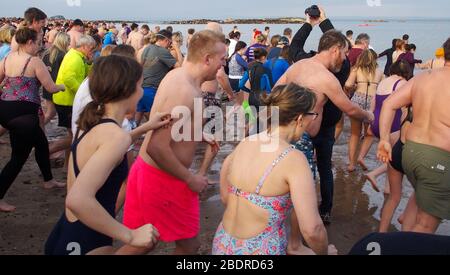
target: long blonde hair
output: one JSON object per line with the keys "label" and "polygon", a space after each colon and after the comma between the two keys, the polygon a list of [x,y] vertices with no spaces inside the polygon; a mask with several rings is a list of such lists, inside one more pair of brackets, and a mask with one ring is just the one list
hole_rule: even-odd
{"label": "long blonde hair", "polygon": [[55,37],[54,41],[52,45],[48,50],[47,53],[49,56],[49,60],[50,64],[53,64],[56,60],[59,51],[64,52],[62,53],[67,53],[67,50],[70,45],[70,37],[67,33],[59,32]]}
{"label": "long blonde hair", "polygon": [[371,77],[375,76],[378,65],[377,60],[378,56],[374,50],[368,49],[369,50],[364,50],[360,56],[359,56],[355,65],[355,69],[357,70],[361,70],[364,74],[366,74]]}

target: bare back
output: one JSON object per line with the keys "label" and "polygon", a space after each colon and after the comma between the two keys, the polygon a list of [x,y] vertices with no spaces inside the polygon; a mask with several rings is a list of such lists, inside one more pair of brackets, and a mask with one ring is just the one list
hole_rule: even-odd
{"label": "bare back", "polygon": [[450,152],[450,112],[448,111],[450,100],[450,86],[442,83],[447,83],[450,78],[450,68],[444,66],[444,68],[428,71],[416,77],[413,81],[411,93],[413,105],[413,122],[407,134],[407,139],[416,142],[434,146]]}

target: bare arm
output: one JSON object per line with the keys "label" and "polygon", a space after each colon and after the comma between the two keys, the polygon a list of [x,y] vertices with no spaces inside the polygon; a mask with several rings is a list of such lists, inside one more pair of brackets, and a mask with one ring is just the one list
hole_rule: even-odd
{"label": "bare arm", "polygon": [[339,83],[337,79],[334,76],[328,80],[323,82],[324,84],[323,90],[330,100],[342,111],[351,117],[362,121],[365,120],[370,122],[373,121],[373,114],[363,110],[357,105],[352,103],[343,90]]}
{"label": "bare arm", "polygon": [[316,254],[323,255],[328,254],[328,241],[327,232],[320,217],[317,206],[316,190],[315,189],[313,177],[306,160],[304,156],[297,152],[293,152],[291,158],[291,163],[299,169],[294,172],[289,173],[287,179],[289,185],[290,193],[301,231],[306,241],[310,247]]}
{"label": "bare arm", "polygon": [[228,188],[230,185],[228,178],[230,170],[230,166],[234,157],[234,152],[226,158],[221,169],[220,174],[220,194],[221,200],[225,207],[227,205],[228,197]]}
{"label": "bare arm", "polygon": [[353,93],[356,89],[356,85],[357,71],[354,69],[353,69],[350,74],[348,79],[347,80],[345,84],[345,91],[348,95],[349,94]]}
{"label": "bare arm", "polygon": [[98,191],[103,185],[114,168],[119,163],[130,144],[130,139],[125,135],[121,135],[100,146],[99,148],[84,166],[74,183],[67,196],[66,203],[66,207],[71,210],[82,223],[93,229],[114,239],[119,240],[127,244],[131,242],[132,236],[130,230],[115,220],[102,206],[97,200],[95,196]]}
{"label": "bare arm", "polygon": [[177,62],[175,64],[173,68],[178,68],[182,66],[183,62],[183,57],[181,52],[180,47],[178,44],[174,44],[173,48],[175,55],[176,56],[174,56]]}
{"label": "bare arm", "polygon": [[143,135],[152,130],[154,130],[158,129],[162,127],[166,127],[171,121],[170,114],[168,113],[156,113],[150,117],[149,121],[148,121],[137,128],[130,132],[130,135],[133,143],[135,141]]}
{"label": "bare arm", "polygon": [[66,90],[64,85],[56,85],[54,81],[53,81],[49,72],[47,68],[43,62],[39,59],[37,58],[33,58],[35,64],[35,72],[36,76],[46,90],[51,93],[55,93]]}
{"label": "bare arm", "polygon": [[228,76],[227,76],[223,67],[221,67],[217,74],[217,79],[219,83],[219,84],[222,88],[227,94],[230,99],[233,98],[233,92]]}

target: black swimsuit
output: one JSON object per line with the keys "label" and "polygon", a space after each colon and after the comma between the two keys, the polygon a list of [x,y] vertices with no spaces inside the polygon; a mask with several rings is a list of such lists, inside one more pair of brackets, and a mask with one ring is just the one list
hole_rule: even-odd
{"label": "black swimsuit", "polygon": [[[71,222],[67,219],[65,210],[63,214],[50,235],[45,246],[45,255],[84,255],[98,248],[113,245],[113,239],[86,226],[81,221]],[[115,218],[115,210],[117,198],[121,188],[122,184],[127,177],[128,173],[128,164],[125,156],[123,161],[113,170],[103,185],[98,191],[96,195],[96,199],[111,216]],[[78,138],[79,130],[77,132],[72,148],[74,171],[76,178],[80,172],[77,162],[77,147],[86,134],[96,126],[85,132]],[[118,124],[114,120],[108,119],[103,119],[95,126],[106,123],[113,123]]]}
{"label": "black swimsuit", "polygon": [[[397,143],[396,143],[392,149],[392,160],[390,163],[391,167],[392,167],[399,172],[400,172],[405,175],[402,165],[402,156],[404,144],[400,138]],[[412,119],[413,120],[411,107],[408,107],[408,112],[407,116],[401,125],[401,128],[407,122],[412,123]]]}

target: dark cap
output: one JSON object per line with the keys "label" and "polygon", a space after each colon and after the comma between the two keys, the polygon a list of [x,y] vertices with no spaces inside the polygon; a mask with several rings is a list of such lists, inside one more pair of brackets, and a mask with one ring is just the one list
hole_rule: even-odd
{"label": "dark cap", "polygon": [[84,25],[83,21],[79,19],[75,19],[73,22],[73,26],[84,26]]}
{"label": "dark cap", "polygon": [[289,45],[289,40],[286,36],[282,36],[279,41],[278,44],[278,45],[282,45],[286,46]]}

